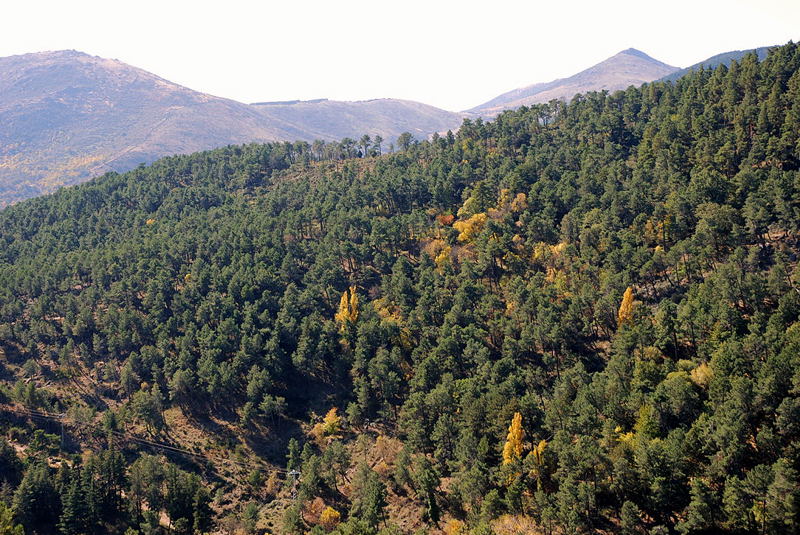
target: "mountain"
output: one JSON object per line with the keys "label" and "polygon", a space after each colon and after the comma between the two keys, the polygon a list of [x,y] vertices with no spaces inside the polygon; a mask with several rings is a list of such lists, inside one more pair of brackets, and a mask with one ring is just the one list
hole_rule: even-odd
{"label": "mountain", "polygon": [[720,65],[729,65],[734,60],[739,61],[748,53],[754,52],[761,61],[766,58],[771,47],[767,46],[754,49],[732,51],[719,54],[713,56],[684,69],[680,69],[665,76],[657,81],[675,81],[692,71],[697,70],[701,67],[708,69],[713,69]]}
{"label": "mountain", "polygon": [[265,117],[276,124],[297,125],[303,134],[299,139],[311,140],[315,139],[332,140],[339,140],[345,137],[361,136],[365,133],[381,135],[387,142],[394,141],[400,133],[408,132],[418,139],[425,139],[433,133],[458,128],[462,119],[461,115],[418,102],[388,98],[353,102],[335,101],[324,99],[309,101],[271,102],[255,103],[251,105]]}
{"label": "mountain", "polygon": [[530,533],[783,535],[800,532],[800,45],[791,43],[758,62],[712,76],[690,73],[684,84],[657,83],[612,95],[596,92],[571,101],[544,123],[539,108],[519,108],[485,124],[465,123],[454,135],[420,142],[383,156],[307,160],[281,143],[240,145],[171,157],[0,210],[0,524],[23,524],[1,533],[190,535],[196,533],[377,535]]}
{"label": "mountain", "polygon": [[50,191],[61,185],[75,183],[110,170],[122,171],[171,153],[191,152],[236,142],[273,140],[289,134],[281,125],[268,125],[257,111],[241,103],[196,92],[115,60],[100,58],[73,51],[59,51],[0,58],[0,204]]}
{"label": "mountain", "polygon": [[77,183],[108,171],[124,171],[166,155],[194,152],[215,147],[256,141],[333,139],[379,134],[388,141],[407,130],[419,138],[457,127],[461,121],[460,115],[415,102],[387,99],[362,102],[342,102],[322,101],[250,105],[197,92],[116,60],[97,57],[74,51],[60,51],[29,54],[0,58],[0,206],[51,191],[62,185]]}
{"label": "mountain", "polygon": [[548,102],[554,99],[568,100],[575,94],[602,90],[615,91],[653,81],[679,69],[659,61],[636,49],[629,48],[587,69],[567,78],[558,79],[545,83],[539,83],[507,92],[485,103],[468,110],[468,113],[489,117],[495,116],[504,110],[517,108],[521,106]]}

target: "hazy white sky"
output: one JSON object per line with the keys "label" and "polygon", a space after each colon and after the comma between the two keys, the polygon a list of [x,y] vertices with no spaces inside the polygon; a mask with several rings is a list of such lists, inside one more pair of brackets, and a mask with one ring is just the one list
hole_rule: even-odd
{"label": "hazy white sky", "polygon": [[347,100],[392,97],[415,100],[456,111],[472,107],[508,90],[573,74],[626,48],[635,47],[668,64],[684,67],[721,52],[800,40],[800,0],[676,0],[653,2],[645,0],[469,1],[434,0],[224,1],[142,0],[122,2],[111,0],[3,0],[0,18],[0,56],[47,50],[74,49],[99,56],[115,58],[191,88],[244,102],[320,98]]}

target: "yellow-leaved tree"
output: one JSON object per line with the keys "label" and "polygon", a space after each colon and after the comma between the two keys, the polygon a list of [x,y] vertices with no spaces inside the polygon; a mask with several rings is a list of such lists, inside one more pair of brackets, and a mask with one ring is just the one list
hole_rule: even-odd
{"label": "yellow-leaved tree", "polygon": [[349,325],[354,324],[358,317],[358,311],[359,301],[355,286],[351,286],[349,289],[344,291],[341,297],[339,307],[334,319],[340,326],[340,330],[345,331]]}
{"label": "yellow-leaved tree", "polygon": [[693,382],[702,388],[708,388],[714,374],[712,369],[705,361],[691,371],[690,377]]}
{"label": "yellow-leaved tree", "polygon": [[544,463],[544,452],[547,445],[547,441],[543,439],[539,443],[532,451],[532,453],[535,465],[541,467]]}
{"label": "yellow-leaved tree", "polygon": [[452,249],[449,245],[445,245],[436,256],[434,260],[438,270],[441,272],[444,268],[445,265],[451,261],[451,255]]}
{"label": "yellow-leaved tree", "polygon": [[338,409],[335,407],[331,408],[323,419],[322,426],[322,430],[325,435],[333,435],[337,433],[341,430],[341,418],[338,414]]}
{"label": "yellow-leaved tree", "polygon": [[487,215],[484,213],[477,213],[466,220],[458,221],[453,224],[453,228],[459,232],[457,239],[462,242],[470,242],[480,233],[487,221]]}
{"label": "yellow-leaved tree", "polygon": [[618,312],[618,327],[622,327],[623,325],[628,324],[633,321],[634,294],[632,287],[627,287],[624,293]]}
{"label": "yellow-leaved tree", "polygon": [[327,506],[321,513],[319,519],[319,523],[326,531],[330,531],[334,529],[340,522],[341,518],[341,514],[336,510],[330,506]]}
{"label": "yellow-leaved tree", "polygon": [[452,519],[445,525],[444,531],[445,535],[460,535],[464,532],[465,524],[463,521],[456,519]]}
{"label": "yellow-leaved tree", "polygon": [[342,418],[339,416],[337,407],[332,407],[327,413],[321,422],[319,422],[313,426],[309,433],[316,441],[321,448],[331,439],[337,437],[342,428]]}
{"label": "yellow-leaved tree", "polygon": [[508,433],[506,442],[503,449],[503,465],[511,464],[522,457],[524,432],[522,428],[522,417],[520,413],[516,412],[513,417]]}
{"label": "yellow-leaved tree", "polygon": [[543,472],[544,472],[545,458],[544,453],[548,443],[543,438],[536,447],[534,447],[529,455],[533,460],[533,467],[531,473],[536,479],[538,488],[541,489]]}

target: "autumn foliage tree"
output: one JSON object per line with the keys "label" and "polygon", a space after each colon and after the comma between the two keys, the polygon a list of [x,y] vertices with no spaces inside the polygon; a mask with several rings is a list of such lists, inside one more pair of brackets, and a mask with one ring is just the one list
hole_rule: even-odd
{"label": "autumn foliage tree", "polygon": [[358,320],[359,310],[359,301],[355,285],[351,287],[342,294],[338,310],[335,315],[335,320],[340,327],[340,331],[344,332]]}
{"label": "autumn foliage tree", "polygon": [[319,523],[326,531],[330,531],[334,529],[339,523],[341,519],[341,513],[332,507],[328,505],[321,513],[319,519]]}
{"label": "autumn foliage tree", "polygon": [[503,464],[506,465],[510,464],[521,458],[523,449],[524,430],[522,428],[522,417],[520,413],[516,412],[513,417],[508,433],[506,442],[503,449]]}
{"label": "autumn foliage tree", "polygon": [[341,418],[338,414],[338,410],[335,406],[328,411],[328,412],[324,418],[322,424],[322,428],[323,432],[327,435],[333,435],[337,433],[341,430]]}
{"label": "autumn foliage tree", "polygon": [[625,290],[618,312],[618,327],[628,324],[633,320],[634,294],[633,290],[630,286]]}
{"label": "autumn foliage tree", "polygon": [[462,242],[470,242],[481,232],[487,221],[487,215],[484,213],[477,213],[465,220],[455,222],[453,226],[459,233],[457,239]]}
{"label": "autumn foliage tree", "polygon": [[338,413],[338,409],[333,406],[327,413],[321,422],[316,424],[311,431],[311,435],[318,441],[322,441],[327,437],[335,437],[341,430],[342,424],[342,420]]}

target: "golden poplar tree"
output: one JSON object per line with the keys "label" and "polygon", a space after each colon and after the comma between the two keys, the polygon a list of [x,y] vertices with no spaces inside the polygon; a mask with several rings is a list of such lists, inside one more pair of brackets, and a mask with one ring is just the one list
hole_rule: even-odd
{"label": "golden poplar tree", "polygon": [[460,232],[457,237],[458,241],[465,242],[470,242],[480,233],[487,221],[487,215],[484,213],[477,213],[466,220],[458,221],[453,224],[453,228]]}
{"label": "golden poplar tree", "polygon": [[541,440],[537,446],[533,449],[532,453],[535,464],[540,468],[544,463],[544,452],[547,445],[547,440]]}
{"label": "golden poplar tree", "polygon": [[337,311],[334,317],[335,321],[340,324],[344,324],[347,320],[349,315],[349,307],[348,290],[345,290],[341,296],[339,306]]}
{"label": "golden poplar tree", "polygon": [[632,287],[627,287],[624,293],[618,312],[618,327],[630,323],[633,319],[633,315],[634,295]]}
{"label": "golden poplar tree", "polygon": [[544,471],[545,459],[544,453],[548,443],[543,438],[536,447],[534,447],[529,455],[533,460],[533,466],[531,473],[537,480],[537,487],[541,490],[543,471]]}
{"label": "golden poplar tree", "polygon": [[358,313],[359,301],[355,286],[351,286],[349,289],[344,291],[340,299],[340,302],[338,310],[334,317],[335,321],[340,325],[340,330],[344,331],[348,325],[355,323],[358,317]]}
{"label": "golden poplar tree", "polygon": [[513,417],[509,430],[506,442],[503,449],[503,465],[510,464],[522,456],[524,432],[522,428],[522,417],[520,413],[516,412]]}

